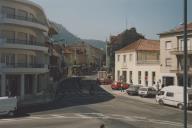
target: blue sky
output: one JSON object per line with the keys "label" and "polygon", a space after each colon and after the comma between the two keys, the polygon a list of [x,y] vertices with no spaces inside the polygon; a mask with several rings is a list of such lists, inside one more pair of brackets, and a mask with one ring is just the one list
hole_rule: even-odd
{"label": "blue sky", "polygon": [[[127,20],[127,28],[136,27],[137,31],[142,34],[149,38],[154,39],[158,39],[158,33],[163,32],[172,28],[182,23],[183,17],[183,5],[182,0],[32,0],[43,7],[49,19],[61,24],[66,27],[69,31],[73,33],[77,36],[81,38],[92,39],[106,40],[106,38],[109,38],[109,35],[115,35],[125,30],[126,28],[126,18]],[[188,0],[188,20],[192,22],[192,0]]]}

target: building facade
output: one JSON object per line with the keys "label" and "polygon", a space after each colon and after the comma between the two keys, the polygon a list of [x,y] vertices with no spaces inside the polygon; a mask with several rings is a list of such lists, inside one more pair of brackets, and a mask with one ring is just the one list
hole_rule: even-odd
{"label": "building facade", "polygon": [[106,42],[106,65],[110,72],[112,72],[112,74],[114,74],[115,62],[115,51],[119,50],[124,47],[140,39],[144,39],[144,36],[140,34],[136,31],[136,28],[129,28],[131,29],[127,29],[121,33],[115,36],[110,36],[110,40]]}
{"label": "building facade", "polygon": [[[184,60],[184,56],[183,58],[184,53],[184,49],[183,32],[183,26],[181,25],[169,31],[159,34],[160,36],[160,53],[161,51],[160,63],[161,77],[162,85],[165,86],[174,85],[183,86],[183,76]],[[192,23],[189,23],[187,27],[188,29],[188,37],[187,41],[188,47],[188,82],[190,87],[192,87]]]}
{"label": "building facade", "polygon": [[84,42],[79,42],[81,43],[75,43],[71,45],[67,46],[67,48],[69,48],[72,52],[73,50],[71,57],[72,55],[72,60],[71,60],[73,64],[74,69],[77,70],[75,69],[82,70],[80,69],[85,70],[82,72],[86,73],[84,72],[89,72],[100,68],[101,67],[103,62],[105,61],[104,58],[105,52],[100,49],[94,47]]}
{"label": "building facade", "polygon": [[115,52],[115,80],[118,81],[120,80],[120,77],[124,79],[123,80],[125,83],[137,85],[148,86],[152,86],[156,87],[159,81],[160,70],[159,61],[160,52],[159,47],[159,41],[153,40],[143,39],[141,39]]}
{"label": "building facade", "polygon": [[48,83],[48,72],[49,72],[48,68],[49,60],[48,49],[45,45],[46,39],[47,41],[49,27],[47,19],[45,14],[42,8],[38,5],[30,1],[26,0],[0,0],[0,96],[17,96],[22,99],[29,96],[40,94],[45,90]]}

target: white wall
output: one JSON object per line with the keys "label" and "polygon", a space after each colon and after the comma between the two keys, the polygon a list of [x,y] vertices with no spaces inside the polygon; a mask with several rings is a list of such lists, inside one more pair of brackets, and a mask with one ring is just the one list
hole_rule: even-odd
{"label": "white wall", "polygon": [[[159,64],[152,64],[138,65],[136,62],[137,56],[136,52],[119,53],[116,52],[115,57],[115,79],[117,82],[117,71],[119,70],[121,75],[122,75],[122,71],[127,71],[127,83],[130,83],[129,78],[129,71],[132,71],[133,79],[132,78],[133,84],[138,84],[138,71],[141,71],[141,85],[145,85],[145,71],[149,72],[148,73],[148,86],[152,86],[152,72],[155,72],[156,74],[156,79],[155,83],[156,82],[160,79],[160,68]],[[123,62],[123,55],[126,55],[127,57],[126,63]],[[132,61],[129,60],[130,54],[132,54]],[[119,54],[120,56],[120,60],[118,63],[117,58]]]}

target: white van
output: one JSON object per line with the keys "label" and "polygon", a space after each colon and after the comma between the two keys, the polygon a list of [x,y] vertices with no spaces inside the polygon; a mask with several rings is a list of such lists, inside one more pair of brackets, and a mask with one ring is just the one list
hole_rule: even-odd
{"label": "white van", "polygon": [[15,97],[0,97],[0,115],[6,115],[13,116],[15,111],[16,111],[17,107],[17,98]]}
{"label": "white van", "polygon": [[[160,104],[162,105],[165,104],[178,107],[178,108],[183,109],[184,103],[183,87],[179,86],[167,86],[169,87],[165,87],[160,90],[156,96],[156,101]],[[187,88],[187,98],[188,108],[192,108],[192,88]]]}

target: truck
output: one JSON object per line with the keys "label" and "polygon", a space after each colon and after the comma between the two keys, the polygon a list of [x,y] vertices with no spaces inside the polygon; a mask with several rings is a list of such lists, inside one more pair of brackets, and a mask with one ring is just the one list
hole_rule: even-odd
{"label": "truck", "polygon": [[105,85],[113,83],[112,82],[112,75],[107,73],[107,71],[98,71],[97,76],[97,80],[100,82],[98,83]]}
{"label": "truck", "polygon": [[15,113],[17,109],[17,98],[15,97],[0,97],[0,115],[3,115],[14,116]]}
{"label": "truck", "polygon": [[[182,86],[178,86],[172,85],[173,86],[168,86],[161,89],[156,96],[156,101],[161,105],[169,105],[177,107],[180,109],[183,109],[184,107],[184,95],[183,88]],[[192,107],[192,88],[187,88],[187,106],[190,110]]]}

